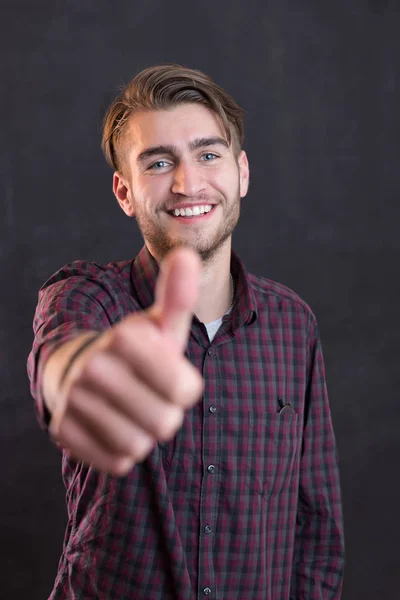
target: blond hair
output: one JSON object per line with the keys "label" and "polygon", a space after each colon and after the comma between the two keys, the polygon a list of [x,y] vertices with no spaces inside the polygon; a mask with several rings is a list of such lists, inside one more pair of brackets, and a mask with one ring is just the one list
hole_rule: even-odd
{"label": "blond hair", "polygon": [[144,110],[158,110],[167,109],[183,103],[198,103],[203,105],[214,112],[219,119],[229,144],[233,141],[239,153],[242,146],[244,137],[243,120],[243,110],[229,94],[209,77],[200,71],[183,67],[177,64],[167,64],[154,66],[146,69],[137,74],[123,89],[107,110],[103,123],[102,150],[109,165],[117,171],[122,169],[122,153],[121,142],[127,129],[130,117],[135,111]]}

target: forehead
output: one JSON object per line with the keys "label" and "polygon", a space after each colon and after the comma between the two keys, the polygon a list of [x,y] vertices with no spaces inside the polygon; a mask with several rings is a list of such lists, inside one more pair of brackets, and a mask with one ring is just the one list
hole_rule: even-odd
{"label": "forehead", "polygon": [[163,145],[172,145],[182,149],[195,139],[206,137],[219,136],[226,139],[226,135],[215,113],[202,105],[193,104],[184,104],[165,110],[157,110],[139,111],[132,115],[125,137],[126,148],[129,154],[138,154],[148,147]]}

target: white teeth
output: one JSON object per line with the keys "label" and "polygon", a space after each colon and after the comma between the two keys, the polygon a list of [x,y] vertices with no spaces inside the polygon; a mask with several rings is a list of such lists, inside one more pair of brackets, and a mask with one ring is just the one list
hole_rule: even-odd
{"label": "white teeth", "polygon": [[197,216],[210,212],[213,207],[211,206],[213,205],[196,205],[191,208],[187,207],[188,208],[177,208],[173,210],[174,217],[175,216],[187,216],[185,217]]}

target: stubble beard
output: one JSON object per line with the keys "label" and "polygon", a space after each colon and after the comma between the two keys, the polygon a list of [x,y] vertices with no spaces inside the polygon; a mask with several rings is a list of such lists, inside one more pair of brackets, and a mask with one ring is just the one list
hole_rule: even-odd
{"label": "stubble beard", "polygon": [[141,212],[140,209],[136,209],[136,218],[138,226],[146,244],[154,256],[161,261],[169,252],[175,248],[183,246],[189,247],[198,252],[203,264],[210,263],[227,240],[232,234],[238,222],[240,214],[240,195],[238,188],[235,200],[229,204],[225,214],[222,215],[222,220],[219,227],[212,236],[198,234],[196,239],[187,239],[180,237],[178,232],[174,233],[173,222],[171,228],[156,223]]}

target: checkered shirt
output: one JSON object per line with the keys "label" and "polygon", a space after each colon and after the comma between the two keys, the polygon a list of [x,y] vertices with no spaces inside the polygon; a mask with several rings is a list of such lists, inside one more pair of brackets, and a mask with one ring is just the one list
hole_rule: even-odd
{"label": "checkered shirt", "polygon": [[[120,479],[71,460],[63,451],[62,471],[67,493],[68,520],[63,549],[51,599],[150,600],[191,600],[207,596],[212,600],[338,600],[341,596],[344,561],[344,543],[340,486],[336,445],[326,387],[323,357],[317,323],[309,307],[294,292],[280,284],[248,273],[238,256],[232,252],[231,269],[236,285],[236,300],[231,314],[226,316],[211,344],[204,325],[194,316],[186,355],[202,374],[205,382],[203,397],[186,415],[183,426],[172,441],[158,444],[149,457]],[[41,287],[34,322],[35,341],[27,365],[39,421],[46,430],[50,419],[41,394],[42,368],[50,354],[57,346],[85,330],[105,330],[135,311],[146,309],[153,303],[158,266],[145,247],[134,260],[103,265],[79,260],[62,268]]]}

